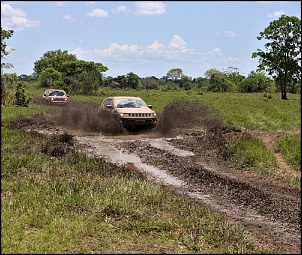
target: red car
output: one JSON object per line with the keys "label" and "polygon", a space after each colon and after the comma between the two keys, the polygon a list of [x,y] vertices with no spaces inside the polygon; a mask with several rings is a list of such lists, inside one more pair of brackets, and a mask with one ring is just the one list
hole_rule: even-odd
{"label": "red car", "polygon": [[64,90],[60,89],[49,89],[45,90],[43,97],[47,102],[54,103],[66,103],[68,102],[69,96]]}

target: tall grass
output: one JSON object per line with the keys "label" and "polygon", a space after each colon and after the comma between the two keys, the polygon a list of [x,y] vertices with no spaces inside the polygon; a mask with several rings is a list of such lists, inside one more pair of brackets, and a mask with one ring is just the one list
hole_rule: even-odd
{"label": "tall grass", "polygon": [[284,135],[277,137],[275,147],[275,151],[282,154],[283,158],[285,159],[287,163],[291,164],[297,171],[301,171],[301,136],[299,135],[290,135],[286,134],[288,135]]}
{"label": "tall grass", "polygon": [[233,160],[238,168],[244,169],[250,171],[260,172],[264,175],[269,176],[273,174],[268,171],[272,167],[276,167],[277,163],[273,153],[257,138],[253,137],[249,135],[245,135],[237,139],[232,143],[229,144],[227,150]]}

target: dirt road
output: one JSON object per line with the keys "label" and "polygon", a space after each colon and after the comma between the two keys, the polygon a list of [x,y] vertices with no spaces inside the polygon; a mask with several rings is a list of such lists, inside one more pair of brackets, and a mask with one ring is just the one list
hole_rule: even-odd
{"label": "dirt road", "polygon": [[[171,187],[176,192],[187,194],[189,198],[213,210],[222,214],[230,220],[244,226],[260,240],[277,253],[301,253],[301,189],[293,186],[287,185],[269,177],[263,177],[258,174],[236,170],[226,161],[222,151],[225,142],[231,137],[243,135],[239,131],[222,129],[220,121],[214,121],[215,125],[219,124],[219,128],[209,128],[209,124],[205,127],[191,126],[180,123],[169,128],[163,127],[150,131],[139,131],[127,132],[117,125],[109,126],[108,120],[96,120],[91,105],[82,105],[78,109],[78,104],[66,107],[61,111],[57,111],[46,120],[45,117],[36,117],[34,121],[26,121],[17,123],[28,130],[39,130],[44,133],[65,132],[72,134],[85,151],[107,159],[107,160],[117,164],[125,164],[137,171],[144,171],[153,179]],[[263,139],[266,144],[270,144],[276,139],[276,134],[256,132],[252,134]],[[286,171],[292,171],[290,166],[286,166]],[[284,170],[284,161],[282,161],[282,169]],[[92,113],[87,115],[87,110]]]}

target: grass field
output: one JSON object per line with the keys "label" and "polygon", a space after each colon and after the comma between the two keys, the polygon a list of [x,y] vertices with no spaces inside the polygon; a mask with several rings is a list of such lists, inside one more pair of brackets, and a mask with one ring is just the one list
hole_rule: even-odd
{"label": "grass field", "polygon": [[[50,157],[40,151],[46,141],[42,137],[19,130],[12,130],[6,127],[9,122],[17,117],[50,112],[50,107],[30,104],[28,108],[16,107],[1,107],[1,253],[8,253],[173,253],[201,254],[233,253],[264,254],[273,253],[240,226],[229,222],[222,217],[157,184],[147,181],[126,167],[116,167],[100,159],[87,156],[81,153],[75,152],[63,158]],[[134,95],[142,97],[148,104],[152,104],[155,110],[160,113],[168,103],[175,99],[197,100],[212,106],[219,111],[222,119],[228,124],[243,129],[266,131],[301,129],[301,105],[300,95],[288,95],[289,100],[281,100],[279,94],[273,94],[270,100],[262,94],[199,93],[191,91],[162,92],[158,91],[114,91],[104,90],[97,96],[70,96],[70,100],[100,103],[106,95]],[[291,145],[299,138],[279,140],[278,150],[288,152],[284,147],[292,148],[296,151],[301,148]],[[40,95],[44,90],[33,90],[29,92],[32,97]]]}

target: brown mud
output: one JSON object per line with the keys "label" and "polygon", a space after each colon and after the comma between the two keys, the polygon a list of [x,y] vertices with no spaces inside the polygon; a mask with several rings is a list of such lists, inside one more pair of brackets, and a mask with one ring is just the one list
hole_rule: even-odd
{"label": "brown mud", "polygon": [[[276,137],[285,132],[242,132],[233,127],[225,126],[216,112],[205,105],[200,105],[196,108],[193,102],[175,101],[167,106],[159,117],[159,125],[152,130],[125,130],[116,118],[109,116],[98,116],[97,111],[98,105],[90,103],[76,102],[70,102],[63,106],[55,106],[52,115],[37,115],[32,118],[21,119],[10,124],[10,128],[21,128],[34,132],[38,132],[51,135],[60,133],[59,140],[63,145],[54,146],[54,140],[43,147],[43,152],[48,153],[52,156],[63,156],[71,151],[76,142],[82,145],[79,148],[95,155],[106,158],[113,163],[124,164],[137,171],[146,171],[150,173],[150,177],[167,185],[177,192],[187,194],[189,198],[223,215],[231,221],[247,228],[258,240],[276,253],[285,254],[301,254],[301,189],[281,182],[271,177],[236,169],[230,163],[225,152],[225,145],[233,138],[245,135],[252,135],[261,139],[266,146],[271,150]],[[284,176],[300,175],[287,164],[280,155],[276,155],[278,162],[278,167],[272,170]],[[44,103],[39,99],[35,99],[34,103]]]}

